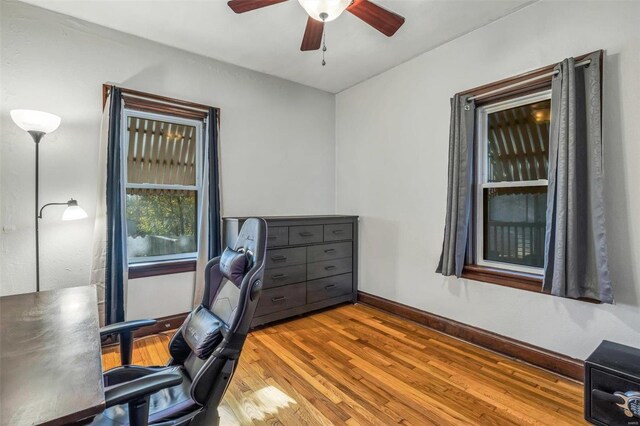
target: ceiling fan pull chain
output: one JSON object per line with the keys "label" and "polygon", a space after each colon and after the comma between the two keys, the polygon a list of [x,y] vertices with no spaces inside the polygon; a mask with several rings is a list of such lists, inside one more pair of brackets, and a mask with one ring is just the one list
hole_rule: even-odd
{"label": "ceiling fan pull chain", "polygon": [[322,66],[324,66],[326,65],[325,56],[325,52],[327,51],[326,44],[326,31],[327,30],[323,29],[323,38],[322,57]]}

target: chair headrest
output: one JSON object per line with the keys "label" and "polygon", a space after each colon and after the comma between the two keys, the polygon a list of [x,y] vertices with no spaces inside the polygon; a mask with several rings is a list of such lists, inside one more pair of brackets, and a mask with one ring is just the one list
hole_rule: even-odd
{"label": "chair headrest", "polygon": [[248,282],[247,279],[250,272],[255,279],[257,272],[263,270],[265,262],[266,252],[267,226],[265,219],[255,218],[248,218],[244,223],[233,246],[226,249],[221,256],[211,260],[208,264],[205,271],[205,288],[201,304],[206,307],[211,307],[217,293],[221,289],[221,285],[224,278],[233,283],[235,287],[242,290],[245,283],[250,286],[242,291],[248,294],[254,281]]}
{"label": "chair headrest", "polygon": [[233,249],[237,251],[242,251],[243,248],[247,255],[252,267],[257,264],[264,262],[266,239],[266,223],[263,219],[249,218],[244,223],[240,231]]}
{"label": "chair headrest", "polygon": [[220,258],[219,269],[223,276],[235,284],[236,286],[240,286],[248,267],[248,261],[247,254],[242,247],[240,250],[234,250],[230,248],[226,248]]}

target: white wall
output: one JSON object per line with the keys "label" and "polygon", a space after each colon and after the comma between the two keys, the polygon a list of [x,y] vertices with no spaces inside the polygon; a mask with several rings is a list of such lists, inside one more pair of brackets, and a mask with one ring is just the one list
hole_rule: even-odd
{"label": "white wall", "polygon": [[131,320],[166,317],[191,310],[193,291],[195,279],[195,271],[176,274],[166,275],[129,280],[126,308],[126,318]]}
{"label": "white wall", "polygon": [[[640,91],[640,2],[558,1],[537,3],[414,59],[337,95],[336,105],[337,169],[337,212],[361,215],[360,286],[361,290],[574,357],[585,358],[604,338],[638,346],[640,341],[640,192],[637,187],[640,182],[640,126],[638,101]],[[601,48],[606,49],[604,111],[604,133],[606,164],[606,192],[611,272],[615,287],[616,305],[596,305],[466,280],[447,279],[435,273],[441,249],[445,213],[449,114],[449,98],[455,93]]]}
{"label": "white wall", "polygon": [[[64,201],[73,196],[90,215],[87,221],[61,222],[62,208],[49,207],[41,224],[41,285],[43,289],[83,285],[88,283],[96,191],[96,171],[102,83],[113,82],[125,87],[221,107],[221,168],[223,215],[318,214],[333,213],[335,209],[335,178],[334,95],[318,90],[192,54],[20,3],[2,0],[1,4],[0,211],[0,295],[35,291],[33,202],[34,180],[34,145],[29,136],[12,123],[8,112],[15,108],[41,109],[62,116],[61,128],[45,138],[41,146],[41,203]],[[174,281],[174,292],[188,294],[192,288],[192,274],[181,274],[158,280],[134,280],[130,281],[129,306],[144,305],[150,309],[128,311],[130,315],[162,316],[188,310],[190,306],[180,298],[172,298],[173,292],[159,291],[170,281]],[[219,44],[225,40],[210,40]]]}

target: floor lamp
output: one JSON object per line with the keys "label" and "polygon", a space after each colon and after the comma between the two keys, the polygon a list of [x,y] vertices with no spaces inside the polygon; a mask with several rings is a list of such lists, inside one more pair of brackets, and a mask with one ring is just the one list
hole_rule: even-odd
{"label": "floor lamp", "polygon": [[10,112],[12,120],[22,129],[28,132],[35,142],[35,229],[36,251],[36,291],[40,292],[39,251],[39,220],[42,219],[42,213],[45,208],[52,205],[66,205],[67,207],[62,218],[64,220],[72,220],[86,218],[87,214],[78,204],[73,198],[66,202],[62,203],[48,203],[39,208],[39,145],[45,134],[55,131],[59,126],[61,121],[60,117],[49,113],[38,111],[37,110],[13,110]]}

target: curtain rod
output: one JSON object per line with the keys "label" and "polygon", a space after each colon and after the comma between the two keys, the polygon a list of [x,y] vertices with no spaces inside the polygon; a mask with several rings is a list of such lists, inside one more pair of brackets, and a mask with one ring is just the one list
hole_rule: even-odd
{"label": "curtain rod", "polygon": [[[551,76],[553,76],[559,73],[559,70],[556,70],[534,77],[503,87],[496,89],[474,96],[467,98],[467,102],[478,99],[504,91],[538,80]],[[584,66],[590,64],[592,60],[588,59],[582,61],[575,64],[575,67]]]}
{"label": "curtain rod", "polygon": [[210,106],[168,97],[139,91],[122,87],[111,83],[102,84],[104,89],[103,94],[103,103],[105,95],[109,95],[111,85],[121,89],[123,95],[138,99],[147,100],[171,106],[187,109],[193,111],[203,111],[208,112],[209,108],[219,111],[219,108]]}

